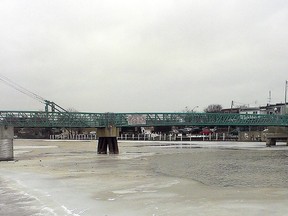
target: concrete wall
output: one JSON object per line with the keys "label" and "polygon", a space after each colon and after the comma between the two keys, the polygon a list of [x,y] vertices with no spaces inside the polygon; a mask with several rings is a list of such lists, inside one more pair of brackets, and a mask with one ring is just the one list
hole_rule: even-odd
{"label": "concrete wall", "polygon": [[268,129],[268,133],[277,133],[284,134],[288,134],[288,127],[283,127],[273,126],[269,126]]}

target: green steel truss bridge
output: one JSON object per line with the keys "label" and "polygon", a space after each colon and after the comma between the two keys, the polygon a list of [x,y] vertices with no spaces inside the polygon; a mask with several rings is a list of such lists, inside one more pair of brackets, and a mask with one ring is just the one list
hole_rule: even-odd
{"label": "green steel truss bridge", "polygon": [[135,113],[93,113],[71,112],[56,110],[48,111],[46,108],[46,111],[0,111],[0,125],[19,127],[28,127],[75,128],[103,128],[111,126],[118,127],[152,126],[288,126],[288,115],[270,115],[248,114],[216,113]]}

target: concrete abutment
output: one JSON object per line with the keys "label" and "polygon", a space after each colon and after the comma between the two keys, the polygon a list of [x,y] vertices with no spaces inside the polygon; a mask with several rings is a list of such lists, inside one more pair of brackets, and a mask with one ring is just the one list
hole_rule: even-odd
{"label": "concrete abutment", "polygon": [[14,127],[10,126],[0,126],[0,161],[9,161],[14,159],[13,145],[14,131]]}
{"label": "concrete abutment", "polygon": [[268,127],[268,132],[266,136],[266,147],[275,146],[277,141],[286,141],[286,145],[288,145],[288,127],[281,127],[272,126]]}

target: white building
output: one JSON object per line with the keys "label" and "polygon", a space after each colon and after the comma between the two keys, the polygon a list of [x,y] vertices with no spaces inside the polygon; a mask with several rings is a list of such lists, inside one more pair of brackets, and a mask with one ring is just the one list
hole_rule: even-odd
{"label": "white building", "polygon": [[240,108],[239,111],[240,114],[266,114],[266,111],[262,109],[259,107],[249,107],[245,108]]}
{"label": "white building", "polygon": [[[267,104],[266,106],[256,107],[252,107],[240,108],[239,111],[240,114],[285,114],[285,103],[279,103],[275,104]],[[288,108],[288,103],[287,106]],[[287,113],[288,115],[288,112],[286,112]]]}
{"label": "white building", "polygon": [[[287,103],[285,107],[285,103],[278,103],[276,104],[268,104],[265,106],[261,107],[261,109],[265,109],[266,112],[263,114],[288,114],[287,109],[288,105]],[[285,109],[286,107],[286,111],[285,113]]]}

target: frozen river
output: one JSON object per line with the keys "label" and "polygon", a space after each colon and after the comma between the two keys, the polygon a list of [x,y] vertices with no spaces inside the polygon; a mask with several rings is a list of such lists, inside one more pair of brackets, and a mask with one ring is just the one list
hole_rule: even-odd
{"label": "frozen river", "polygon": [[14,140],[15,156],[15,161],[7,162],[0,162],[0,215],[18,216],[43,215],[70,215],[129,216],[194,215],[287,215],[288,209],[288,147],[283,144],[272,148],[266,148],[264,143],[216,142],[135,142],[119,141],[120,155],[96,155],[96,149],[97,145],[95,141]]}

